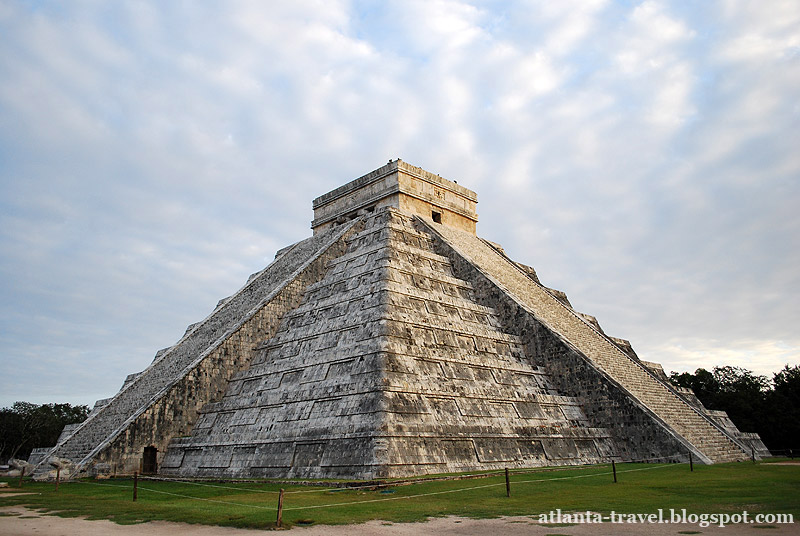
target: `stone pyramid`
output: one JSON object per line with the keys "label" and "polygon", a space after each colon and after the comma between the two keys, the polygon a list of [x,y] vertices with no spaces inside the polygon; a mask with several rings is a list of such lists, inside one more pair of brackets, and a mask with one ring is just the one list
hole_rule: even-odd
{"label": "stone pyramid", "polygon": [[563,293],[542,286],[533,269],[508,259],[500,246],[476,237],[476,193],[398,159],[315,200],[312,237],[278,252],[275,260],[201,322],[193,325],[176,345],[159,352],[147,370],[129,377],[116,397],[99,403],[85,423],[66,431],[49,454],[69,458],[87,470],[146,471],[190,477],[289,477],[374,478],[507,467],[594,463],[613,460],[675,460],[693,458],[706,463],[740,460],[765,450],[756,435],[740,433],[723,413],[707,411],[691,393],[671,387],[659,365],[641,361],[627,341],[606,336],[594,318],[574,311]]}

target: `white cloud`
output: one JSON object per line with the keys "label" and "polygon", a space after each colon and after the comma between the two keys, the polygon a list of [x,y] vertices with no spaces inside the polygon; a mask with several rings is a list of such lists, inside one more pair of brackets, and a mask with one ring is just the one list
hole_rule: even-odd
{"label": "white cloud", "polygon": [[546,37],[545,49],[556,55],[562,56],[571,52],[581,45],[587,45],[586,39],[599,23],[598,17],[603,10],[608,7],[609,2],[605,0],[572,0],[557,2],[543,2],[541,6],[542,14],[549,19],[551,30]]}
{"label": "white cloud", "polygon": [[747,369],[771,379],[772,375],[780,370],[787,364],[794,365],[800,361],[800,347],[791,345],[779,340],[775,341],[767,341],[755,339],[701,340],[671,340],[648,349],[650,354],[670,364],[670,368],[665,371],[693,372],[700,367],[710,371],[716,366],[734,366]]}
{"label": "white cloud", "polygon": [[406,33],[406,45],[423,54],[440,56],[445,63],[450,54],[458,54],[458,50],[469,46],[482,37],[483,32],[479,24],[484,15],[478,8],[467,3],[450,0],[407,0],[393,5],[391,9]]}
{"label": "white cloud", "polygon": [[687,27],[684,22],[677,19],[664,12],[664,7],[657,2],[647,1],[636,7],[630,15],[628,22],[625,28],[621,49],[616,55],[616,60],[622,72],[631,75],[640,75],[654,70],[658,70],[673,62],[675,55],[675,47],[683,44],[695,37],[695,32]]}
{"label": "white cloud", "polygon": [[778,0],[770,3],[768,7],[759,2],[742,2],[731,0],[721,1],[722,9],[721,14],[725,23],[724,28],[728,30],[725,44],[719,51],[719,58],[731,62],[756,63],[766,61],[770,62],[789,59],[795,57],[800,46],[800,32],[796,31],[800,23],[800,6],[792,0]]}
{"label": "white cloud", "polygon": [[[11,326],[3,345],[33,362],[54,349],[106,377],[121,377],[148,362],[157,348],[170,343],[271,258],[275,249],[308,235],[311,199],[398,156],[474,189],[479,193],[480,234],[502,243],[515,259],[533,264],[546,283],[564,289],[579,309],[598,316],[610,333],[631,339],[644,358],[683,363],[701,351],[740,361],[743,350],[781,357],[779,343],[797,349],[796,318],[799,218],[796,89],[800,83],[796,3],[721,2],[696,7],[650,1],[629,4],[617,2],[395,2],[378,6],[347,2],[262,3],[254,0],[217,7],[143,2],[99,10],[91,4],[58,6],[5,2],[0,8],[0,76],[10,82],[0,86],[0,242],[4,325]],[[46,329],[48,345],[33,348],[24,342]]]}
{"label": "white cloud", "polygon": [[509,60],[510,68],[504,70],[504,92],[498,97],[498,112],[511,116],[521,113],[535,99],[556,89],[562,81],[563,77],[553,65],[550,59],[541,52],[526,56],[517,55]]}

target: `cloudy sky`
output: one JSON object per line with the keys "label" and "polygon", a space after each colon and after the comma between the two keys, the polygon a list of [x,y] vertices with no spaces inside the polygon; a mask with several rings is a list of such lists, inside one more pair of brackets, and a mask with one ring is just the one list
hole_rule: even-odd
{"label": "cloudy sky", "polygon": [[576,309],[596,316],[607,333],[629,339],[642,358],[663,363],[667,372],[734,364],[768,375],[800,359],[800,4],[795,0],[646,1],[628,0],[490,1],[486,0],[137,2],[0,0],[0,406],[16,401],[88,403],[114,394],[127,374],[144,369],[158,349],[168,346],[271,260],[276,250],[310,235],[311,199],[399,157],[478,192],[479,235],[503,244],[511,257],[534,266],[545,284],[566,291]]}

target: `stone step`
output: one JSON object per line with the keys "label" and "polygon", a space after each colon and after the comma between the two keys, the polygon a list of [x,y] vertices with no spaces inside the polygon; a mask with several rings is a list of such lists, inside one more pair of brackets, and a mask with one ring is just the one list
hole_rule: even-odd
{"label": "stone step", "polygon": [[727,434],[686,402],[645,367],[633,359],[580,315],[560,301],[497,250],[473,235],[435,224],[420,218],[429,230],[440,236],[445,243],[519,304],[534,315],[540,322],[565,339],[587,358],[660,418],[713,461],[723,461],[746,458],[745,453]]}
{"label": "stone step", "polygon": [[179,341],[130,382],[102,408],[88,418],[54,448],[51,454],[80,462],[92,452],[121,432],[127,421],[150,406],[164,389],[187,374],[195,361],[221,342],[228,335],[247,320],[281,288],[294,278],[296,272],[333,243],[356,223],[348,225],[328,233],[323,233],[297,243],[281,253],[268,267],[252,276],[242,288],[216,308],[209,316],[187,332]]}

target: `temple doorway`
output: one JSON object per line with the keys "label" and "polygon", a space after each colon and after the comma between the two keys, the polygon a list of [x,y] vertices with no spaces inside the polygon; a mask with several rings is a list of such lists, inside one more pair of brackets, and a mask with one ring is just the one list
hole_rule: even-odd
{"label": "temple doorway", "polygon": [[142,474],[157,474],[157,450],[154,446],[144,447],[142,463]]}

